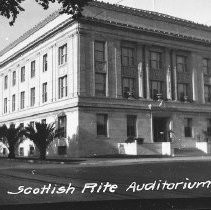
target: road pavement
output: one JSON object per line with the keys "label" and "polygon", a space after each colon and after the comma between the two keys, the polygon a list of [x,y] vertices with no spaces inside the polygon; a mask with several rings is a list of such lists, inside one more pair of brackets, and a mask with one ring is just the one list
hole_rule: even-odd
{"label": "road pavement", "polygon": [[118,200],[163,199],[184,199],[205,198],[209,199],[211,196],[211,157],[192,157],[178,158],[152,158],[146,159],[142,158],[126,159],[113,159],[109,158],[93,159],[79,159],[64,162],[61,160],[57,162],[53,161],[46,162],[19,160],[0,159],[0,210],[2,205],[10,204],[29,204],[50,203],[69,202]]}

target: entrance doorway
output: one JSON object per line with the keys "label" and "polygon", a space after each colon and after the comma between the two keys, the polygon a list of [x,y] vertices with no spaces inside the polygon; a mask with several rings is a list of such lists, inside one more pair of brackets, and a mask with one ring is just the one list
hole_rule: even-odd
{"label": "entrance doorway", "polygon": [[169,118],[161,117],[153,117],[153,124],[154,142],[168,142],[169,140],[169,134],[168,130],[169,130],[168,128]]}

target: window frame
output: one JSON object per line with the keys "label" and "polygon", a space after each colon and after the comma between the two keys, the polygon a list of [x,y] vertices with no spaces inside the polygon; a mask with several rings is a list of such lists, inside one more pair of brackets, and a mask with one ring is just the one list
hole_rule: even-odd
{"label": "window frame", "polygon": [[22,66],[21,69],[21,82],[25,82],[25,66]]}
{"label": "window frame", "polygon": [[64,65],[66,62],[67,64],[67,43],[66,43],[62,45],[58,48],[59,63],[58,61],[59,65],[59,66]]}
{"label": "window frame", "polygon": [[[183,55],[176,55],[176,68],[178,73],[187,73],[188,72],[187,59],[188,59],[187,56]],[[179,57],[180,59],[181,57],[184,62],[180,63],[178,61]],[[183,67],[182,68],[182,72],[181,70],[178,69],[180,69],[179,66]]]}
{"label": "window frame", "polygon": [[35,93],[35,87],[34,87],[30,89],[30,106],[33,107],[35,106],[35,98],[36,100]]}
{"label": "window frame", "polygon": [[[155,51],[151,50],[150,53],[150,69],[156,70],[160,70],[164,67],[162,67],[163,63],[162,58],[162,52]],[[156,59],[155,60],[151,58],[153,57],[152,54],[155,54],[156,55]],[[156,67],[153,67],[152,62],[155,62],[156,63]]]}
{"label": "window frame", "polygon": [[24,109],[25,107],[25,91],[22,91],[20,94],[20,109]]}
{"label": "window frame", "polygon": [[[137,115],[127,115],[127,137],[136,137],[137,135]],[[132,124],[129,123],[132,122]],[[131,128],[132,126],[132,130]]]}
{"label": "window frame", "polygon": [[47,60],[48,58],[48,54],[47,53],[43,55],[43,72],[46,72],[48,68],[48,60]]}
{"label": "window frame", "polygon": [[[61,115],[63,116],[59,116],[58,119],[58,134],[57,134],[59,138],[66,138],[67,136],[67,116],[65,115]],[[62,127],[61,125],[63,122],[64,124]],[[61,120],[63,120],[63,121],[61,124]]]}
{"label": "window frame", "polygon": [[16,71],[13,71],[12,84],[14,87],[16,84]]}
{"label": "window frame", "polygon": [[12,111],[13,113],[16,109],[16,95],[14,93],[12,96]]}
{"label": "window frame", "polygon": [[[99,113],[97,114],[96,115],[96,132],[98,137],[108,137],[108,114],[103,113]],[[99,124],[99,117],[103,117],[103,124],[101,125]],[[101,129],[100,126],[102,127]]]}
{"label": "window frame", "polygon": [[34,60],[32,61],[31,62],[31,78],[34,78],[35,77],[36,65],[36,61]]}
{"label": "window frame", "polygon": [[59,78],[59,83],[58,81],[59,89],[59,99],[66,98],[68,96],[67,89],[67,75],[60,77]]}
{"label": "window frame", "polygon": [[44,82],[42,85],[42,103],[46,103],[48,101],[47,94],[47,82]]}

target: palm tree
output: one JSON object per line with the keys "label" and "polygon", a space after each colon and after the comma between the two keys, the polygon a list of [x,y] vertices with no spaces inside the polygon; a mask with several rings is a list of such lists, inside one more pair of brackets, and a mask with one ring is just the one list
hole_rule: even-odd
{"label": "palm tree", "polygon": [[40,154],[40,158],[41,160],[45,160],[46,158],[46,151],[49,145],[53,140],[55,136],[55,129],[54,124],[49,124],[37,122],[35,124],[35,128],[31,125],[29,124],[24,130],[24,135],[28,138],[32,140],[39,150]]}
{"label": "palm tree", "polygon": [[9,153],[8,157],[11,158],[15,158],[15,150],[16,146],[20,139],[23,135],[23,128],[20,124],[16,129],[14,122],[13,124],[12,122],[8,128],[5,124],[0,127],[0,138],[2,138],[3,142],[8,145]]}

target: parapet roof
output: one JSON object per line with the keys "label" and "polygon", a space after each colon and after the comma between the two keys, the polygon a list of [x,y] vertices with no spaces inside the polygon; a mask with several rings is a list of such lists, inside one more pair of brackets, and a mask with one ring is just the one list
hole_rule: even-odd
{"label": "parapet roof", "polygon": [[[203,24],[196,23],[192,21],[187,20],[164,14],[156,12],[139,9],[134,8],[116,4],[112,4],[98,1],[92,1],[89,5],[85,7],[82,13],[85,19],[95,21],[103,21],[106,23],[114,23],[118,25],[125,25],[152,32],[157,32],[162,34],[173,35],[177,36],[178,38],[182,37],[188,39],[197,41],[201,41],[207,43],[211,43],[211,27]],[[156,21],[166,22],[167,23],[180,25],[184,27],[201,31],[205,31],[209,34],[204,37],[199,35],[198,37],[194,35],[191,30],[190,34],[172,33],[172,31],[161,30],[157,28],[147,27],[135,25],[134,24],[122,23],[121,21],[109,19],[99,15],[99,11],[94,14],[90,13],[89,9],[92,7],[99,8],[125,13],[131,16],[137,16],[155,20]],[[31,29],[26,32],[16,40],[7,46],[7,47],[0,51],[0,57],[6,53],[12,49],[17,45],[22,42],[43,27],[47,24],[52,21],[60,15],[58,10],[53,13],[45,19],[40,22]]]}

